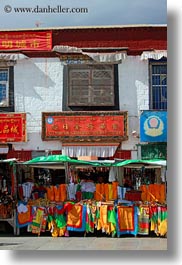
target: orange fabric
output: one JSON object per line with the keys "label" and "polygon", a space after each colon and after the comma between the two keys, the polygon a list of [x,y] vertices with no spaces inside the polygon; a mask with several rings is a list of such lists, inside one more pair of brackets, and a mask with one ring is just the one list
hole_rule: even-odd
{"label": "orange fabric", "polygon": [[58,186],[53,186],[54,192],[54,197],[56,202],[59,202],[60,201],[59,190],[59,186],[57,187]]}
{"label": "orange fabric", "polygon": [[104,183],[105,193],[105,200],[108,201],[109,199],[109,185],[107,182],[105,185]]}
{"label": "orange fabric", "polygon": [[143,185],[142,186],[141,184],[140,189],[142,192],[141,197],[142,201],[147,201],[152,202],[157,201],[161,203],[165,203],[166,199],[166,191],[165,184],[159,184],[155,183],[157,184]]}
{"label": "orange fabric", "polygon": [[65,184],[60,184],[59,187],[60,201],[66,201],[67,199],[67,185]]}
{"label": "orange fabric", "polygon": [[67,220],[67,226],[80,227],[81,227],[82,223],[82,205],[73,205],[72,209],[68,211]]}
{"label": "orange fabric", "polygon": [[54,199],[54,186],[49,186],[51,187],[47,187],[47,196],[48,200],[53,201],[54,201],[55,197]]}
{"label": "orange fabric", "polygon": [[100,190],[101,192],[101,196],[100,200],[103,201],[105,200],[105,185],[103,182],[101,185],[101,190]]}
{"label": "orange fabric", "polygon": [[118,197],[118,189],[117,191],[118,187],[118,184],[120,184],[116,181],[114,182],[112,182],[113,188],[113,198],[115,201]]}
{"label": "orange fabric", "polygon": [[161,184],[160,187],[160,203],[165,203],[166,201],[166,188],[165,184]]}
{"label": "orange fabric", "polygon": [[142,190],[141,197],[142,202],[143,201],[147,201],[147,186],[145,185],[141,185],[140,188],[141,192]]}
{"label": "orange fabric", "polygon": [[101,185],[102,184],[98,183],[96,185],[96,191],[94,195],[95,200],[96,200],[100,201],[101,199]]}
{"label": "orange fabric", "polygon": [[127,230],[134,230],[134,209],[133,207],[123,206],[119,206],[118,209],[118,223],[120,231]]}
{"label": "orange fabric", "polygon": [[28,205],[27,206],[28,211],[24,213],[22,212],[23,213],[18,213],[18,220],[19,224],[23,224],[29,222],[30,222],[31,218],[31,207],[32,206]]}

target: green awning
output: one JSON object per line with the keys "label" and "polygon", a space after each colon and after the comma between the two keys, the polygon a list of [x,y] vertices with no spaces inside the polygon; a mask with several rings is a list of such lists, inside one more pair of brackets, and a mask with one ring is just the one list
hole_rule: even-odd
{"label": "green awning", "polygon": [[100,160],[94,161],[90,160],[90,161],[85,160],[81,160],[73,159],[67,156],[63,155],[50,155],[48,156],[43,156],[37,157],[33,159],[23,163],[24,164],[28,165],[32,165],[36,164],[36,165],[40,164],[49,165],[55,165],[57,164],[62,165],[60,164],[65,165],[65,163],[81,165],[86,165],[96,167],[109,167],[113,166],[116,167],[120,167],[125,166],[131,164],[144,164],[142,165],[148,164],[153,165],[166,166],[166,160],[152,159],[154,160],[135,160],[129,159],[131,160],[126,160],[118,161],[120,160],[112,161],[111,159],[111,162],[107,161]]}

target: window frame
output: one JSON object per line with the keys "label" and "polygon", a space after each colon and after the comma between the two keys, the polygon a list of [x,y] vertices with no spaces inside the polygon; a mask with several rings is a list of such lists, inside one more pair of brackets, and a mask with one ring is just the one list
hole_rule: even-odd
{"label": "window frame", "polygon": [[8,69],[8,79],[7,83],[8,82],[7,86],[9,87],[7,87],[8,93],[8,106],[0,106],[0,112],[14,112],[14,67],[12,66],[0,65],[0,69]]}
{"label": "window frame", "polygon": [[[64,112],[65,111],[80,111],[105,110],[119,110],[119,93],[118,74],[118,64],[95,64],[89,63],[89,64],[92,67],[100,65],[104,66],[105,65],[113,65],[113,79],[114,85],[113,89],[114,95],[114,104],[111,106],[100,106],[102,105],[96,106],[98,105],[90,106],[79,106],[81,105],[75,106],[69,106],[68,104],[69,86],[69,75],[68,77],[69,72],[69,68],[70,66],[73,67],[73,64],[67,65],[64,66],[63,73],[63,104],[62,104]],[[83,65],[88,66],[88,64],[83,64]]]}
{"label": "window frame", "polygon": [[[158,66],[162,65],[166,65],[167,68],[167,59],[165,58],[161,58],[163,59],[157,60],[150,59],[149,62],[149,106],[151,110],[167,110],[167,99],[166,102],[166,108],[154,108],[153,105],[154,105],[153,98],[153,88],[152,79],[153,75],[152,70],[152,66],[157,65],[155,66],[159,65]],[[167,92],[167,83],[166,85],[166,94]],[[162,103],[160,100],[160,107]],[[166,79],[167,77],[167,71],[166,73]],[[161,88],[162,90],[162,87]]]}

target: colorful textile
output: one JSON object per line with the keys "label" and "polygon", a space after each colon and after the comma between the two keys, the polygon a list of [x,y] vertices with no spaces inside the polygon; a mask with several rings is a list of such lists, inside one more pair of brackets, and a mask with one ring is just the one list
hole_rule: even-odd
{"label": "colorful textile", "polygon": [[117,235],[118,237],[123,234],[132,234],[136,236],[138,231],[138,218],[137,207],[135,206],[118,206],[117,209]]}
{"label": "colorful textile", "polygon": [[73,231],[82,232],[86,231],[86,214],[87,208],[86,210],[86,205],[73,205],[73,206],[72,210],[68,211],[67,218],[67,230],[69,231]]}
{"label": "colorful textile", "polygon": [[40,235],[42,225],[44,213],[44,208],[40,207],[39,206],[36,210],[35,216],[33,218],[31,226],[32,233],[34,233]]}
{"label": "colorful textile", "polygon": [[149,233],[149,225],[150,227],[149,220],[149,206],[141,206],[143,205],[139,206],[138,211],[138,234],[143,235],[148,235]]}
{"label": "colorful textile", "polygon": [[109,229],[108,234],[112,234],[112,238],[113,237],[115,236],[117,231],[116,226],[116,214],[115,207],[113,206],[109,206],[108,209],[108,219]]}
{"label": "colorful textile", "polygon": [[94,227],[95,229],[97,219],[96,218],[96,212],[97,208],[96,205],[93,204],[89,205],[91,204],[87,204],[86,207],[87,207],[86,218],[86,232],[89,233],[89,232],[94,233]]}
{"label": "colorful textile", "polygon": [[26,207],[27,211],[22,212],[18,212],[17,210],[16,226],[19,228],[27,226],[30,224],[31,224],[33,216],[32,218],[32,207],[30,205],[26,205]]}
{"label": "colorful textile", "polygon": [[106,205],[101,205],[99,211],[97,222],[97,230],[101,230],[107,234],[114,236],[116,233],[116,214],[114,208],[114,206]]}
{"label": "colorful textile", "polygon": [[74,205],[71,210],[68,211],[67,216],[67,225],[70,226],[74,227],[75,228],[80,228],[82,225],[82,205]]}

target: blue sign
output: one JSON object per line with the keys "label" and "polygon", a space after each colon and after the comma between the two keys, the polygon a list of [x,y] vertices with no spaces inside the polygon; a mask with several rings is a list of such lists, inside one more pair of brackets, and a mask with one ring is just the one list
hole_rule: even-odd
{"label": "blue sign", "polygon": [[140,117],[140,141],[143,142],[167,142],[167,111],[143,111]]}

